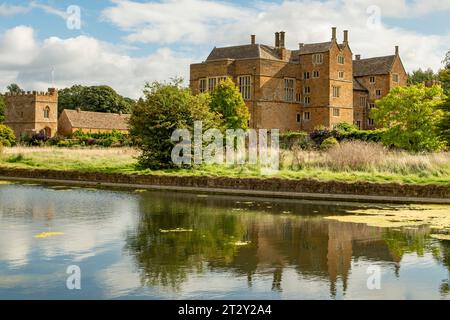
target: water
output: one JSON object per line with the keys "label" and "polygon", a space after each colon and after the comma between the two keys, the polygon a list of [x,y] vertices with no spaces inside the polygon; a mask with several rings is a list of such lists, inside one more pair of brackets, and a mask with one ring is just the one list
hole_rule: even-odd
{"label": "water", "polygon": [[[227,196],[205,196],[166,192],[143,192],[0,183],[0,299],[450,299],[450,242],[429,238],[430,231],[427,226],[416,228],[377,228],[358,223],[337,222],[323,217],[343,214],[358,207],[380,207],[373,205],[240,198]],[[68,290],[66,284],[68,266],[79,265],[81,272],[81,290]],[[373,288],[379,278],[380,289]],[[46,236],[42,232],[58,232]],[[169,232],[177,228],[183,232]]]}

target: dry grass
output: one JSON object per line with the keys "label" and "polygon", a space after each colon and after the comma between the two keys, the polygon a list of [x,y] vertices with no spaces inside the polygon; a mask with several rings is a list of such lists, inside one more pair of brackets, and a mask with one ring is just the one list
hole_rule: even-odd
{"label": "dry grass", "polygon": [[[327,151],[311,151],[296,149],[287,151],[282,149],[280,156],[280,170],[275,176],[292,179],[309,178],[321,180],[356,181],[387,182],[395,182],[413,184],[439,184],[450,185],[450,153],[418,154],[388,150],[377,144],[361,142],[345,142]],[[190,169],[178,169],[155,171],[148,170],[138,171],[135,167],[139,150],[128,148],[78,148],[34,147],[3,148],[3,154],[0,154],[0,166],[26,168],[110,172],[149,174],[173,174],[182,175],[258,177],[262,176],[260,169],[257,165],[232,166],[220,165],[206,165]]]}

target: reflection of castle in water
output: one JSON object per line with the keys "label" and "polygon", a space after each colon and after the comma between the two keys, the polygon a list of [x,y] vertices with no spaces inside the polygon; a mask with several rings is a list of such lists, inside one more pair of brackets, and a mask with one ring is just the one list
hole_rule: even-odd
{"label": "reflection of castle in water", "polygon": [[[397,273],[399,263],[404,252],[413,252],[407,248],[410,243],[422,239],[420,244],[423,249],[424,230],[411,235],[400,232],[389,233],[386,229],[371,227],[362,224],[346,223],[323,219],[324,215],[332,215],[344,213],[349,208],[304,202],[266,202],[259,200],[251,201],[232,201],[228,198],[200,198],[184,195],[170,196],[160,195],[148,198],[143,197],[140,205],[142,214],[136,235],[129,238],[129,245],[139,264],[145,270],[144,281],[152,285],[170,284],[179,286],[186,278],[186,273],[193,269],[202,269],[201,265],[206,264],[210,270],[224,269],[246,277],[250,287],[255,274],[273,274],[272,290],[283,291],[283,273],[286,268],[294,268],[300,276],[329,281],[331,296],[336,295],[337,284],[341,281],[345,293],[352,264],[359,259],[390,262]],[[193,233],[163,235],[158,230],[178,227],[188,227],[193,229]],[[230,239],[250,242],[245,246],[228,246]]]}

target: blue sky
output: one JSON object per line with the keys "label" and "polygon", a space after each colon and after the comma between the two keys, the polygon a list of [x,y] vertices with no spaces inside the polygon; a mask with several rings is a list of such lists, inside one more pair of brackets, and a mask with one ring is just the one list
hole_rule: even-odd
{"label": "blue sky", "polygon": [[[399,45],[402,59],[408,71],[420,67],[438,69],[445,52],[450,50],[450,0],[340,0],[336,1],[306,0],[245,1],[167,0],[152,1],[134,0],[64,0],[0,1],[0,92],[11,82],[17,82],[28,90],[43,89],[49,85],[50,73],[54,70],[56,86],[63,87],[77,83],[86,84],[109,84],[123,94],[138,97],[145,82],[179,76],[188,78],[189,64],[203,60],[214,46],[248,43],[250,34],[257,34],[257,42],[272,44],[273,32],[283,30],[287,32],[287,45],[295,49],[299,42],[320,42],[329,40],[331,26],[336,26],[341,34],[343,29],[350,29],[350,44],[354,54],[360,54],[364,57],[392,54],[395,45]],[[81,11],[81,27],[78,31],[67,28],[67,7],[77,5]]]}

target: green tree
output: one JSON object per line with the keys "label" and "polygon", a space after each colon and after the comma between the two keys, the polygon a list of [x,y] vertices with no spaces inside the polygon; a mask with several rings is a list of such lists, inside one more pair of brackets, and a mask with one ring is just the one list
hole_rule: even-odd
{"label": "green tree", "polygon": [[5,109],[6,107],[4,99],[2,95],[0,93],[0,124],[4,122],[5,118]]}
{"label": "green tree", "polygon": [[132,105],[136,102],[130,98],[126,98],[118,94],[115,90],[108,86],[92,86],[88,87],[79,85],[74,85],[74,86],[60,90],[58,98],[58,110],[60,114],[65,109],[75,109],[79,108],[86,111],[118,113],[120,112],[125,113],[131,113]]}
{"label": "green tree", "polygon": [[391,90],[389,94],[380,100],[376,101],[376,108],[373,108],[370,115],[379,126],[386,128],[382,136],[382,141],[385,145],[392,146],[415,152],[422,151],[433,151],[441,149],[444,145],[442,139],[439,134],[439,127],[443,114],[439,107],[442,103],[443,96],[444,97],[442,88],[438,86],[427,88],[422,84],[405,87],[397,87]]}
{"label": "green tree", "polygon": [[442,137],[446,142],[448,147],[450,147],[450,89],[450,68],[446,67],[448,68],[441,70],[440,75],[440,82],[441,80],[443,90],[446,95],[446,100],[441,104],[441,109],[443,112],[443,116],[439,126],[440,133]]}
{"label": "green tree", "polygon": [[249,113],[246,105],[239,90],[231,79],[228,78],[224,81],[220,82],[215,90],[211,94],[211,110],[219,113],[223,116],[225,129],[247,129],[248,127]]}
{"label": "green tree", "polygon": [[0,124],[0,146],[4,146],[8,147],[14,145],[16,141],[16,138],[12,129],[9,127],[5,125]]}
{"label": "green tree", "polygon": [[201,94],[193,96],[189,89],[181,87],[181,79],[176,79],[169,83],[164,83],[154,82],[145,86],[144,93],[144,98],[141,98],[133,108],[129,122],[130,126],[130,132],[136,140],[137,145],[141,148],[142,152],[139,158],[139,165],[143,168],[157,169],[175,167],[171,159],[171,153],[175,144],[171,139],[172,133],[177,129],[187,129],[191,132],[193,131],[194,121],[202,121],[204,130],[214,127],[219,127],[220,123],[220,116],[209,109],[210,98],[208,94]]}
{"label": "green tree", "polygon": [[413,84],[411,85],[420,84],[424,82],[424,81],[431,80],[436,80],[438,79],[438,75],[434,73],[435,72],[431,69],[423,70],[419,68],[419,69],[412,71],[412,73],[408,73],[408,84]]}
{"label": "green tree", "polygon": [[7,86],[7,88],[8,92],[14,94],[18,94],[22,92],[23,91],[20,87],[20,86],[14,83],[13,83]]}

